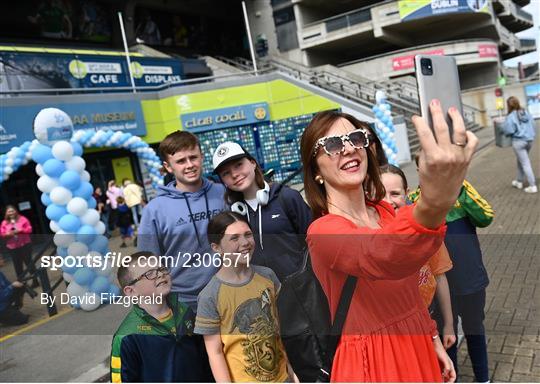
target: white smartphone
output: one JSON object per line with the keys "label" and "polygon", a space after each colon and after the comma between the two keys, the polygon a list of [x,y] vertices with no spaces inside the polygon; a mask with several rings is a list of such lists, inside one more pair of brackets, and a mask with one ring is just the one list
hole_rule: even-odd
{"label": "white smartphone", "polygon": [[452,122],[448,114],[449,107],[456,107],[463,116],[463,111],[459,78],[456,62],[454,58],[450,56],[432,55],[417,55],[415,58],[415,67],[419,98],[422,117],[424,117],[433,131],[433,124],[429,108],[430,103],[434,98],[439,100],[449,128],[450,137],[453,138],[453,129]]}

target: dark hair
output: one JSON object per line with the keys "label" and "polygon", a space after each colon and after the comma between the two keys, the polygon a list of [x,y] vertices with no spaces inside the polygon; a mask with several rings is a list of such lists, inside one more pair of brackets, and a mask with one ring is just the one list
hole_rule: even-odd
{"label": "dark hair", "polygon": [[244,222],[249,225],[249,224],[244,216],[234,212],[228,211],[224,211],[213,217],[210,221],[207,228],[207,238],[210,243],[219,244],[223,237],[228,226],[234,223],[239,221]]}
{"label": "dark hair", "polygon": [[[260,190],[261,189],[264,188],[264,174],[261,167],[255,159],[245,150],[246,154],[245,158],[251,161],[255,162],[256,167],[255,168],[255,181]],[[226,203],[230,205],[238,201],[244,201],[244,196],[242,192],[234,191],[227,187],[225,190],[224,198]],[[243,158],[239,159],[235,159],[230,162],[234,162],[242,160]],[[220,169],[224,165],[229,162],[224,162],[226,163],[220,165]]]}
{"label": "dark hair", "polygon": [[17,219],[20,215],[19,211],[18,210],[15,206],[15,205],[10,204],[5,207],[4,216],[4,220],[7,220],[7,211],[10,209],[14,209],[16,213],[16,217]]}
{"label": "dark hair", "polygon": [[166,136],[161,142],[159,146],[159,153],[162,160],[166,162],[168,159],[168,155],[173,155],[177,152],[181,150],[187,149],[191,149],[197,147],[201,149],[200,143],[198,138],[193,133],[185,131],[176,131]]}
{"label": "dark hair", "polygon": [[369,141],[370,139],[370,149],[375,150],[375,154],[378,162],[380,166],[388,164],[388,160],[386,154],[384,150],[381,142],[379,138],[373,125],[372,124],[368,124],[370,133]]}
{"label": "dark hair", "polygon": [[380,167],[380,171],[381,175],[386,173],[398,175],[402,180],[402,185],[404,189],[404,191],[407,191],[408,187],[408,183],[405,175],[403,171],[398,167],[391,164],[387,164]]}
{"label": "dark hair", "polygon": [[119,204],[123,204],[125,201],[124,197],[120,196],[119,195],[116,199],[116,202]]}
{"label": "dark hair", "polygon": [[131,276],[129,268],[134,265],[137,260],[143,256],[147,258],[151,256],[155,256],[154,252],[144,251],[140,251],[131,255],[130,263],[124,267],[123,263],[118,269],[117,274],[117,278],[120,285],[122,289],[128,285],[135,277]]}
{"label": "dark hair", "polygon": [[[324,184],[320,184],[315,181],[315,177],[318,171],[316,159],[313,155],[313,150],[316,144],[317,140],[324,136],[330,128],[338,119],[343,118],[347,120],[356,128],[371,131],[368,123],[359,120],[348,114],[336,111],[324,111],[316,114],[302,135],[301,142],[301,157],[303,165],[303,171],[305,192],[308,203],[312,210],[314,219],[322,216],[328,209],[326,192]],[[364,190],[368,199],[377,202],[383,199],[385,195],[384,187],[380,180],[379,165],[376,156],[371,150],[366,150],[368,161],[367,175],[364,181]]]}
{"label": "dark hair", "polygon": [[518,111],[522,109],[522,108],[519,101],[516,97],[512,96],[507,99],[507,104],[508,114],[512,113],[514,111]]}

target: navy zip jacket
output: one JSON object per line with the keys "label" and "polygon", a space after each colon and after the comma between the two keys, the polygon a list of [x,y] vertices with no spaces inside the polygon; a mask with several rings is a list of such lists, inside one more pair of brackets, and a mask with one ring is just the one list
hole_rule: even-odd
{"label": "navy zip jacket", "polygon": [[168,328],[165,324],[160,322],[135,304],[118,329],[113,338],[111,358],[111,382],[115,383],[126,382],[196,382],[205,381],[204,365],[200,354],[200,337],[192,334],[194,326],[194,313],[188,306],[178,302],[176,294],[170,294],[168,300],[174,322],[174,328]]}
{"label": "navy zip jacket", "polygon": [[275,272],[280,281],[300,269],[303,258],[303,252],[306,246],[305,238],[307,229],[312,221],[311,211],[298,191],[278,183],[273,183],[270,187],[269,200],[267,205],[259,205],[255,211],[248,205],[248,219],[256,239],[256,248],[252,258],[252,264],[269,267]]}

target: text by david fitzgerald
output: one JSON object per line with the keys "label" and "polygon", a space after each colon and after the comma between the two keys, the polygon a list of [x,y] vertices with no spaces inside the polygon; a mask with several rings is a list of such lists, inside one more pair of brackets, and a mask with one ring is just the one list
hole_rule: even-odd
{"label": "text by david fitzgerald", "polygon": [[[144,296],[128,296],[116,295],[106,292],[106,293],[79,296],[71,296],[67,293],[60,293],[59,299],[59,304],[68,304],[72,305],[83,304],[95,304],[99,301],[100,305],[105,304],[119,304],[125,307],[129,307],[134,304],[142,304],[146,305],[159,304],[163,304],[163,295],[155,295],[155,294]],[[40,304],[50,306],[48,307],[53,307],[57,301],[58,296],[50,296],[46,293],[41,293],[40,298]]]}

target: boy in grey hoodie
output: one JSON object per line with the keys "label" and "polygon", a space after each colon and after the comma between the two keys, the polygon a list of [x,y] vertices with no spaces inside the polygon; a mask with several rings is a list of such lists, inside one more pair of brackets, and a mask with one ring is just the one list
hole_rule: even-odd
{"label": "boy in grey hoodie", "polygon": [[173,287],[172,291],[177,292],[179,301],[188,304],[195,312],[197,308],[197,296],[219,269],[219,265],[214,266],[211,248],[207,240],[207,226],[210,219],[225,209],[223,185],[214,183],[202,178],[202,169],[203,157],[198,139],[191,133],[184,131],[178,131],[169,135],[160,143],[159,150],[164,168],[176,178],[167,185],[159,188],[158,195],[144,207],[138,234],[138,250],[148,251],[160,256],[167,256],[160,260],[170,269]]}

